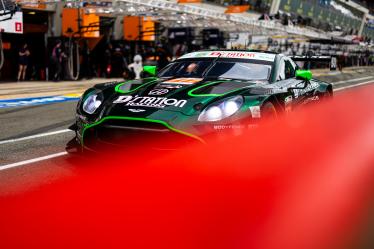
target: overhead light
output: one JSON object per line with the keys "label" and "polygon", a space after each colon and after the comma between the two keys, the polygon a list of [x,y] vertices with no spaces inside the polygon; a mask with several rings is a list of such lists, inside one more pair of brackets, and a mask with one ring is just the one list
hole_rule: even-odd
{"label": "overhead light", "polygon": [[37,13],[33,11],[26,13],[30,15],[35,15]]}

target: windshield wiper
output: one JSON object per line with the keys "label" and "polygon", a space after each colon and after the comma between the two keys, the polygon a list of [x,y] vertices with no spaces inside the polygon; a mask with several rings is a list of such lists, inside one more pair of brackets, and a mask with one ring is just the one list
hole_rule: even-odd
{"label": "windshield wiper", "polygon": [[203,73],[202,76],[203,76],[203,80],[207,79],[208,78],[207,76],[209,72],[214,66],[218,60],[221,56],[223,54],[219,54],[219,56],[217,56],[207,68]]}

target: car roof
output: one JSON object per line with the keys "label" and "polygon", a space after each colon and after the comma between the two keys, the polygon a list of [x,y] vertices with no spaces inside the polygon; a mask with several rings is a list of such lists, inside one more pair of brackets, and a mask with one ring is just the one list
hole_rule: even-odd
{"label": "car roof", "polygon": [[203,50],[195,52],[188,53],[178,58],[179,59],[202,58],[216,58],[218,57],[223,58],[240,59],[244,59],[259,60],[263,61],[274,62],[278,54],[279,53],[267,52],[269,51],[249,50],[228,50],[218,49],[216,50]]}
{"label": "car roof", "polygon": [[272,51],[263,50],[249,49],[203,49],[196,52],[206,52],[215,51],[232,52],[253,52],[262,53],[275,54],[279,54],[279,53]]}

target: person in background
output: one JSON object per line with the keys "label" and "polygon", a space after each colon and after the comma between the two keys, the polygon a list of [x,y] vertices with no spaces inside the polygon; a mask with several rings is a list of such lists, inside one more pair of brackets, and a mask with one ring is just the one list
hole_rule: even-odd
{"label": "person in background", "polygon": [[24,43],[22,47],[19,51],[19,67],[17,79],[18,81],[23,80],[25,80],[26,72],[29,61],[30,51],[29,51],[27,43]]}
{"label": "person in background", "polygon": [[111,43],[109,43],[105,49],[103,56],[102,65],[101,63],[102,76],[108,78],[111,76],[112,70],[112,59],[113,47]]}
{"label": "person in background", "polygon": [[81,64],[81,75],[82,79],[84,77],[88,79],[91,79],[93,74],[92,71],[91,56],[90,52],[91,53],[88,45],[88,41],[86,40],[84,40],[83,45],[81,52],[82,63]]}
{"label": "person in background", "polygon": [[54,71],[53,80],[56,81],[60,80],[61,79],[62,65],[62,61],[65,56],[61,46],[62,44],[63,43],[59,40],[57,40],[56,44],[52,51],[51,59],[51,63],[53,67]]}
{"label": "person in background", "polygon": [[155,54],[158,59],[157,64],[157,68],[161,70],[163,68],[168,64],[172,58],[172,54],[169,48],[168,49],[167,41],[165,37],[161,37],[160,39],[161,43],[159,43],[156,49],[156,53]]}
{"label": "person in background", "polygon": [[175,45],[173,48],[173,53],[175,56],[175,58],[178,58],[186,53],[187,51],[188,46],[187,45],[185,41],[184,43],[180,43]]}
{"label": "person in background", "polygon": [[143,70],[142,57],[139,55],[135,55],[134,58],[134,62],[129,65],[128,68],[132,71],[133,71],[135,75],[135,79],[140,79],[141,77],[141,73]]}
{"label": "person in background", "polygon": [[111,63],[112,69],[111,76],[114,77],[121,77],[126,67],[123,53],[120,47],[116,47],[114,50],[112,57],[112,65]]}

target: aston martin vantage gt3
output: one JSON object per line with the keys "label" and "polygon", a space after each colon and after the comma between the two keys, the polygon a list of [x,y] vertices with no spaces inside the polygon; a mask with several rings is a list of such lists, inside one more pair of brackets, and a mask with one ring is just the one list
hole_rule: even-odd
{"label": "aston martin vantage gt3", "polygon": [[216,50],[218,51],[201,51],[189,53],[173,61],[157,73],[154,66],[145,66],[144,73],[150,76],[139,80],[133,80],[122,82],[112,82],[95,85],[83,94],[77,106],[76,124],[72,126],[76,133],[76,138],[69,144],[68,149],[74,143],[84,150],[99,151],[102,147],[117,148],[146,144],[152,148],[161,149],[172,149],[186,142],[193,142],[204,143],[207,137],[219,134],[223,131],[233,131],[254,126],[260,124],[262,120],[276,117],[283,113],[287,113],[311,103],[331,97],[333,93],[332,85],[312,78],[312,72],[305,70],[301,70],[291,57],[271,52],[251,51]]}

